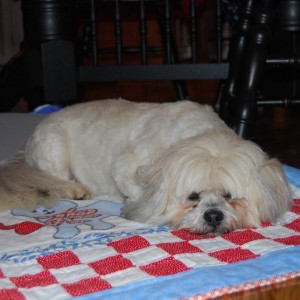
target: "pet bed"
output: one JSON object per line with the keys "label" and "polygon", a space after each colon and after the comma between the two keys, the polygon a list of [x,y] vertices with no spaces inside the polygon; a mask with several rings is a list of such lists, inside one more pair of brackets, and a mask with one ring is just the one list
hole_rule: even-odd
{"label": "pet bed", "polygon": [[[300,278],[300,170],[285,166],[285,171],[294,192],[295,203],[291,210],[285,214],[282,220],[276,224],[264,223],[261,228],[250,228],[227,233],[220,236],[195,234],[182,230],[175,230],[165,226],[154,227],[149,225],[126,220],[120,217],[121,203],[101,199],[82,201],[62,199],[51,209],[40,207],[34,212],[16,209],[0,213],[0,300],[17,299],[69,299],[75,297],[79,299],[208,299],[224,296],[228,297],[240,292],[258,291],[265,287],[276,287]],[[39,118],[35,116],[32,122],[25,122],[28,126],[27,131],[20,136],[18,125],[24,129],[24,125],[15,115],[5,121],[6,125],[11,121],[15,128],[5,127],[19,133],[19,142],[11,147],[21,144]],[[9,139],[7,131],[0,132],[2,140]],[[300,289],[296,287],[295,293],[300,293]],[[0,113],[0,123],[4,121]]]}

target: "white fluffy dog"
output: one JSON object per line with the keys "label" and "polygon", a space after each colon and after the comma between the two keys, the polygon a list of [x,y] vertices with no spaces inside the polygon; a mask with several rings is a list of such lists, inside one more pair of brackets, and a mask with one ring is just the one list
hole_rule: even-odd
{"label": "white fluffy dog", "polygon": [[271,159],[256,145],[237,136],[213,111],[211,107],[188,101],[158,104],[152,103],[136,103],[123,100],[103,100],[74,105],[52,114],[39,124],[25,146],[15,157],[2,163],[0,171],[0,206],[1,210],[16,207],[31,209],[40,204],[49,205],[52,201],[62,198],[84,199],[92,197],[100,197],[107,199],[122,199],[125,203],[122,213],[125,218],[152,224],[167,224],[199,233],[221,233],[250,226],[260,226],[261,222],[267,220],[274,221],[290,207],[292,199],[290,190],[280,163],[275,159]]}

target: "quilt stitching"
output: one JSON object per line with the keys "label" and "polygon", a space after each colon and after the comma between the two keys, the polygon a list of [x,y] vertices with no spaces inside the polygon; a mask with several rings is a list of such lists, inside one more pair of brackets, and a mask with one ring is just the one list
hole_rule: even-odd
{"label": "quilt stitching", "polygon": [[[178,274],[207,264],[214,265],[230,264],[255,258],[279,249],[300,245],[300,228],[299,223],[300,217],[298,208],[300,200],[296,200],[294,208],[288,214],[289,223],[282,226],[276,225],[266,225],[262,228],[257,229],[253,228],[233,232],[219,236],[206,236],[190,233],[184,230],[152,230],[145,230],[130,236],[123,236],[99,245],[99,255],[90,255],[82,248],[61,251],[45,255],[24,263],[4,262],[0,264],[0,299],[28,299],[29,293],[37,293],[36,297],[46,289],[52,288],[58,290],[66,297],[84,295],[88,293],[102,291],[126,284],[149,278]],[[158,238],[161,233],[164,238]],[[20,272],[25,265],[25,271]]]}

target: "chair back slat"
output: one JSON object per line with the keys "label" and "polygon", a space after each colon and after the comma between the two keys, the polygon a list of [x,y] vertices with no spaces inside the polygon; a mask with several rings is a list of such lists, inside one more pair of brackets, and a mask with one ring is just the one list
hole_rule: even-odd
{"label": "chair back slat", "polygon": [[222,17],[221,10],[222,0],[217,0],[217,17],[216,40],[216,48],[217,62],[221,62],[222,58],[223,47],[222,46]]}
{"label": "chair back slat", "polygon": [[147,64],[147,29],[146,25],[145,6],[145,2],[144,0],[140,0],[140,39],[141,57],[141,62],[143,65]]}
{"label": "chair back slat", "polygon": [[[147,65],[150,59],[149,54],[150,52],[163,50],[165,64],[171,64],[178,63],[183,59],[187,62],[194,64],[198,62],[199,53],[198,48],[202,49],[199,44],[198,23],[198,5],[196,0],[188,0],[189,9],[185,15],[179,6],[181,1],[160,0],[90,0],[90,13],[87,30],[89,35],[90,51],[93,66],[99,65],[99,53],[105,54],[114,53],[117,65],[123,65],[127,58],[127,53],[139,53],[140,57],[140,64]],[[114,14],[113,24],[114,28],[114,47],[102,47],[97,40],[101,34],[100,29],[97,33],[97,26],[99,26],[97,18],[101,15],[101,4],[107,9],[110,3]],[[223,41],[222,34],[223,28],[222,7],[223,0],[216,0],[216,21],[215,48],[214,60],[221,63],[223,59],[222,56],[223,51],[222,47]],[[138,45],[124,46],[124,37],[127,37],[126,32],[128,7],[132,7],[132,12],[129,8],[129,19],[133,16],[137,18],[138,26]],[[154,10],[156,10],[156,19],[160,27],[161,37],[162,41],[161,45],[150,45],[147,26],[149,25],[155,15]],[[184,41],[182,49],[186,47],[186,56],[181,57],[182,52],[178,51],[180,47],[179,42],[182,42],[179,37],[180,33],[184,35]],[[179,26],[175,27],[177,21]]]}
{"label": "chair back slat", "polygon": [[171,44],[171,32],[170,9],[170,5],[169,0],[164,0],[164,9],[163,22],[164,38],[166,57],[166,62],[167,64],[171,64],[172,62],[172,58],[171,49],[172,51]]}
{"label": "chair back slat", "polygon": [[116,57],[118,66],[123,64],[123,48],[122,33],[121,14],[120,0],[115,0],[115,30],[116,48]]}
{"label": "chair back slat", "polygon": [[196,36],[197,38],[196,31],[196,7],[195,0],[190,0],[190,35],[191,53],[191,61],[192,63],[196,63],[197,59],[196,60],[197,50]]}
{"label": "chair back slat", "polygon": [[92,48],[92,62],[93,66],[97,66],[98,64],[98,53],[97,28],[96,13],[95,0],[90,0],[90,24],[91,36],[92,42],[91,40]]}

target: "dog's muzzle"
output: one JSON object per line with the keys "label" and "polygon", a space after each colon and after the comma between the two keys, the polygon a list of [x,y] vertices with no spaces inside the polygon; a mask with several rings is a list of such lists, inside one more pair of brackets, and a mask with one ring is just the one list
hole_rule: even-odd
{"label": "dog's muzzle", "polygon": [[223,212],[217,209],[208,209],[204,214],[204,219],[208,225],[214,228],[216,228],[221,225],[222,222],[224,218],[224,216]]}

